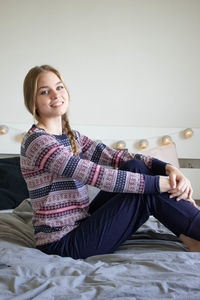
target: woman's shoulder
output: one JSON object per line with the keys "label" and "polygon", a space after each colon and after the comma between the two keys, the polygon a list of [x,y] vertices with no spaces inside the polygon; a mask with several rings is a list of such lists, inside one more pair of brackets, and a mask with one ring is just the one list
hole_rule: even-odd
{"label": "woman's shoulder", "polygon": [[82,134],[77,130],[75,130],[73,129],[74,136],[76,140],[76,141],[81,143],[83,139],[85,136]]}
{"label": "woman's shoulder", "polygon": [[38,128],[36,125],[32,125],[31,127],[24,136],[22,142],[22,146],[26,144],[26,145],[31,143],[34,142],[34,141],[42,138],[42,140],[45,136],[45,139],[50,140],[54,140],[54,138],[43,129],[42,128]]}
{"label": "woman's shoulder", "polygon": [[24,138],[26,139],[31,138],[29,137],[35,138],[41,135],[47,135],[47,134],[44,129],[40,128],[38,128],[34,123],[29,130],[25,133]]}
{"label": "woman's shoulder", "polygon": [[71,131],[73,131],[75,138],[76,139],[80,139],[81,135],[80,132],[74,129]]}

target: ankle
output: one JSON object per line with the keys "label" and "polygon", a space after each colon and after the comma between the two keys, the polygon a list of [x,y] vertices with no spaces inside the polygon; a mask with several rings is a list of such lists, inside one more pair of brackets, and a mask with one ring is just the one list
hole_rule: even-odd
{"label": "ankle", "polygon": [[190,252],[200,252],[200,241],[196,240],[184,235],[185,234],[181,234],[179,237],[180,239],[186,246]]}

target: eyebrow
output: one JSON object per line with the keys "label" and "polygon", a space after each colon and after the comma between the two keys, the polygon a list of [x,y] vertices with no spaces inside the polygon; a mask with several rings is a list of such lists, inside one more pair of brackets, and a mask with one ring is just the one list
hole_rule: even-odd
{"label": "eyebrow", "polygon": [[[39,87],[37,91],[39,91],[41,89],[45,88],[49,88],[49,86],[43,86]],[[57,85],[63,82],[61,81],[57,82],[56,85]]]}

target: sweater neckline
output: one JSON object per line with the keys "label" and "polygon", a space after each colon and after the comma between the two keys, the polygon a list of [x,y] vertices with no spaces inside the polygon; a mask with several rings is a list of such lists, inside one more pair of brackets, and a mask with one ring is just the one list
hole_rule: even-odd
{"label": "sweater neckline", "polygon": [[62,139],[66,138],[67,134],[63,133],[59,135],[53,134],[51,134],[47,132],[42,128],[37,126],[34,124],[33,124],[32,128],[44,131],[45,133],[51,136],[53,136],[57,138]]}

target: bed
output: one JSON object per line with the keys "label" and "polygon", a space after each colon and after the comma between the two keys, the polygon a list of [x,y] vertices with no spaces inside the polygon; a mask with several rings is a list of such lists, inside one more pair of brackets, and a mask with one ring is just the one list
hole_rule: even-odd
{"label": "bed", "polygon": [[[26,187],[20,172],[19,163],[19,157],[0,158],[0,202],[2,206],[0,212],[0,299],[49,299],[82,299],[86,300],[99,299],[123,299],[130,300],[161,299],[200,300],[200,253],[190,253],[179,239],[153,217],[152,217],[113,254],[95,256],[85,259],[74,260],[70,258],[64,258],[54,255],[47,255],[36,249],[31,220],[33,214]],[[98,190],[90,187],[90,196],[91,202]]]}
{"label": "bed", "polygon": [[200,300],[200,281],[199,277],[200,263],[200,253],[189,253],[186,248],[180,241],[155,219],[152,217],[128,240],[114,254],[95,256],[82,260],[74,260],[70,258],[64,258],[54,255],[47,255],[34,248],[35,244],[31,222],[32,212],[30,201],[26,199],[10,213],[0,213],[0,258],[1,262],[0,277],[0,299],[86,299],[170,299],[193,299]]}

